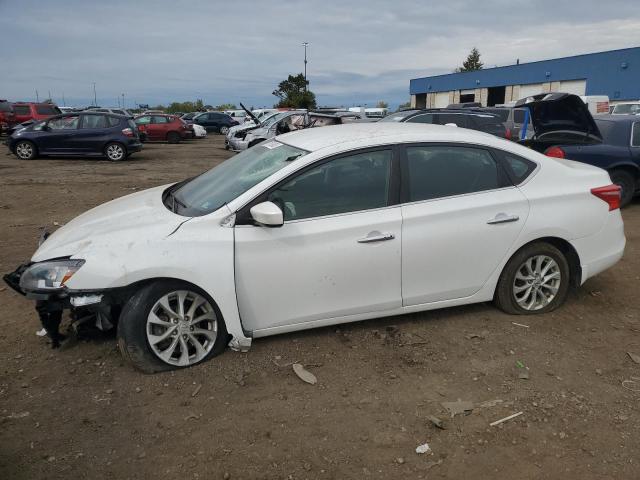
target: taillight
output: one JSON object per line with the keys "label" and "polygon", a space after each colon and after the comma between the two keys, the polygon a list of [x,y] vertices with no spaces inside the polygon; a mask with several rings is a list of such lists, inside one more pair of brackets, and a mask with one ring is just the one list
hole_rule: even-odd
{"label": "taillight", "polygon": [[559,147],[555,146],[552,146],[545,150],[544,154],[550,157],[564,159],[565,157],[565,153],[563,149]]}
{"label": "taillight", "polygon": [[511,140],[512,136],[512,132],[510,128],[506,128],[505,131],[505,139]]}
{"label": "taillight", "polygon": [[615,210],[620,208],[621,188],[620,186],[613,184],[607,186],[599,187],[591,189],[591,193],[608,204],[609,206],[609,211]]}
{"label": "taillight", "polygon": [[134,137],[134,134],[132,129],[130,128],[126,128],[122,130],[122,132],[125,136],[130,137]]}

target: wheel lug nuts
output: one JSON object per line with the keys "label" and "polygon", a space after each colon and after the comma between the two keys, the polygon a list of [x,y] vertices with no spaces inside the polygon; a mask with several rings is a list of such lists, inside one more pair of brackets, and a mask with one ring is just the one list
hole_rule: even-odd
{"label": "wheel lug nuts", "polygon": [[176,336],[178,332],[175,330],[172,332],[173,337],[174,336]]}
{"label": "wheel lug nuts", "polygon": [[173,321],[174,324],[177,324],[178,323],[178,319],[176,318],[174,318]]}
{"label": "wheel lug nuts", "polygon": [[185,339],[187,339],[187,335],[185,335],[187,334],[183,335],[183,339],[187,340]]}
{"label": "wheel lug nuts", "polygon": [[194,327],[192,325],[190,328],[190,331],[194,331]]}

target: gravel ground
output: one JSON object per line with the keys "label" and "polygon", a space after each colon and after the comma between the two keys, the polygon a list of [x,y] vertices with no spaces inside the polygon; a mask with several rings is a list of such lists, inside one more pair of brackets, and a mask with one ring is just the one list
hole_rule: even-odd
{"label": "gravel ground", "polygon": [[[541,316],[511,317],[486,304],[388,318],[261,339],[246,354],[227,352],[200,367],[147,377],[123,363],[112,335],[70,340],[58,351],[50,350],[46,340],[34,334],[40,328],[32,303],[1,285],[2,327],[0,331],[0,479],[317,479],[410,478],[537,479],[541,478],[640,479],[640,391],[640,367],[627,352],[640,355],[640,259],[640,201],[623,210],[628,243],[624,259],[614,268],[589,281],[557,312]],[[176,145],[149,144],[129,161],[115,164],[99,160],[71,159],[41,159],[25,163],[0,153],[0,272],[9,272],[33,253],[40,226],[66,222],[90,207],[137,190],[179,180],[207,169],[229,157],[220,136]],[[290,367],[298,361],[319,378],[316,386],[300,382]],[[459,400],[473,402],[473,411],[451,417],[441,404]],[[524,414],[494,427],[489,423],[518,412]],[[419,456],[414,449],[427,442],[432,450]],[[443,422],[444,430],[434,425],[432,415]]]}

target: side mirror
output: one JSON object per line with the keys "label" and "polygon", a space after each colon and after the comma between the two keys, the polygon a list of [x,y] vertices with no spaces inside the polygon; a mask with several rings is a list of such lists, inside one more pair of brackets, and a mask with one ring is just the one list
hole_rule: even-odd
{"label": "side mirror", "polygon": [[250,209],[250,213],[255,222],[262,226],[273,227],[278,227],[283,225],[283,212],[277,205],[272,202],[267,201],[254,206]]}

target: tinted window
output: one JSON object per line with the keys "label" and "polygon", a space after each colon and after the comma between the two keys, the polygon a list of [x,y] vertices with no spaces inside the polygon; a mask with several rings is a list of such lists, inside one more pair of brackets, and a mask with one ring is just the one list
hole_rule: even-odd
{"label": "tinted window", "polygon": [[390,149],[357,154],[329,161],[302,173],[279,187],[269,195],[268,199],[280,206],[284,213],[284,220],[295,220],[379,208],[387,205],[392,155]]}
{"label": "tinted window", "polygon": [[150,123],[151,121],[151,117],[149,116],[142,116],[144,117],[139,117],[135,119],[135,123],[139,125],[145,125]]}
{"label": "tinted window", "polygon": [[50,116],[56,115],[61,113],[61,112],[56,106],[52,105],[36,105],[35,109],[36,109],[37,114],[42,115],[52,115]]}
{"label": "tinted window", "polygon": [[115,127],[119,125],[120,123],[120,119],[116,117],[112,117],[111,116],[107,117],[107,123],[109,127]]}
{"label": "tinted window", "polygon": [[497,115],[500,120],[500,121],[505,122],[508,120],[509,114],[509,110],[505,109],[497,108],[493,108],[495,109],[485,109],[488,111],[496,115]]}
{"label": "tinted window", "polygon": [[438,114],[436,123],[441,125],[445,125],[451,123],[455,124],[460,127],[465,127],[469,124],[467,117],[461,114],[453,114],[442,113]]}
{"label": "tinted window", "polygon": [[[402,111],[391,114],[387,116],[380,120],[382,122],[400,122],[404,120],[409,116],[412,115],[418,111],[416,110],[404,110],[406,111]],[[429,122],[422,122],[425,123],[431,123]]]}
{"label": "tinted window", "polygon": [[31,114],[30,107],[27,105],[15,105],[13,106],[14,110],[15,115],[29,115]]}
{"label": "tinted window", "polygon": [[0,111],[5,112],[11,112],[12,110],[11,104],[10,104],[7,102],[0,102]]}
{"label": "tinted window", "polygon": [[83,129],[87,129],[106,128],[107,126],[107,117],[103,115],[85,115],[83,120],[82,127]]}
{"label": "tinted window", "polygon": [[118,109],[114,109],[113,111],[112,109],[112,113],[119,114],[119,115],[123,115],[126,113],[123,111]]}
{"label": "tinted window", "polygon": [[152,123],[155,124],[165,124],[170,122],[170,121],[167,117],[163,116],[153,116],[152,119]]}
{"label": "tinted window", "polygon": [[421,114],[423,115],[419,115],[409,118],[406,123],[425,123],[429,124],[433,123],[433,115],[431,114]]}
{"label": "tinted window", "polygon": [[417,201],[470,193],[493,189],[501,187],[501,183],[497,165],[492,156],[485,150],[467,147],[445,146],[417,146],[407,148],[408,178],[408,201]]}
{"label": "tinted window", "polygon": [[501,152],[502,157],[503,157],[508,169],[509,169],[513,180],[515,184],[519,184],[527,178],[531,172],[535,169],[536,165],[534,162],[528,160],[510,153],[505,152]]}
{"label": "tinted window", "polygon": [[48,122],[48,127],[52,130],[64,130],[77,129],[78,127],[79,116],[75,115],[76,116],[67,116],[55,119]]}
{"label": "tinted window", "polygon": [[633,124],[632,131],[632,140],[631,145],[635,147],[640,147],[640,122],[636,122]]}

